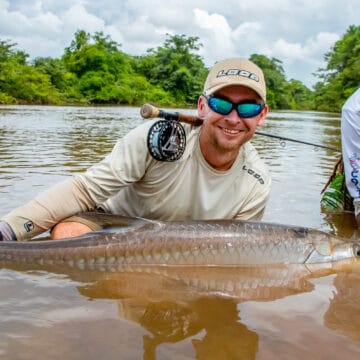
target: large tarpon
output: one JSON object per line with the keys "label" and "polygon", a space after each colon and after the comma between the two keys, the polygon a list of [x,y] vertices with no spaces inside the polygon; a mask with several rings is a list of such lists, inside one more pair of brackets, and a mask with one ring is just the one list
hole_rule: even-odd
{"label": "large tarpon", "polygon": [[360,257],[360,243],[343,240],[325,232],[307,228],[260,222],[228,220],[160,222],[137,218],[128,218],[111,215],[97,214],[110,228],[97,232],[93,232],[80,237],[54,241],[4,242],[0,243],[0,261],[20,262],[50,265],[61,264],[85,268],[95,268],[116,269],[128,264],[205,265],[232,265],[314,263],[327,262]]}

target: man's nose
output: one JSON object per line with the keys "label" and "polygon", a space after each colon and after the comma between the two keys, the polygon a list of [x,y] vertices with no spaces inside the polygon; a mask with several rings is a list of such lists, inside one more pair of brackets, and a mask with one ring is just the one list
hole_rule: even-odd
{"label": "man's nose", "polygon": [[230,123],[239,123],[237,122],[242,121],[242,118],[240,117],[239,116],[236,110],[237,109],[233,109],[226,117],[226,120]]}

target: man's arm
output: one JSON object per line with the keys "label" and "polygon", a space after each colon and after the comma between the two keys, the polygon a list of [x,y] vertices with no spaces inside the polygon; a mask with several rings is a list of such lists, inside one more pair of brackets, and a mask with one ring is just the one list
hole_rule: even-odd
{"label": "man's arm", "polygon": [[341,125],[342,151],[345,173],[346,185],[349,192],[354,201],[355,215],[358,224],[360,227],[360,89],[358,89],[346,102],[342,108]]}
{"label": "man's arm", "polygon": [[18,240],[29,239],[51,228],[60,221],[77,213],[91,211],[115,194],[122,188],[141,179],[145,171],[147,164],[151,159],[147,151],[146,142],[147,131],[153,122],[149,122],[131,131],[115,145],[111,153],[100,162],[88,169],[85,173],[72,178],[52,187],[28,203],[14,210],[1,219],[9,225]]}
{"label": "man's arm", "polygon": [[245,205],[241,210],[236,216],[235,218],[241,220],[254,220],[256,221],[261,220],[264,214],[265,210],[269,197],[271,186],[272,181],[270,175],[263,176],[264,184],[256,187],[252,190]]}
{"label": "man's arm", "polygon": [[[7,225],[2,225],[1,229],[2,237],[6,240],[22,240],[29,239],[49,229],[61,220],[76,213],[91,210],[95,208],[95,204],[89,196],[85,187],[79,177],[74,177],[58,184],[52,187],[38,196],[33,200],[22,206],[15,209],[1,219]],[[10,236],[9,227],[14,236]]]}

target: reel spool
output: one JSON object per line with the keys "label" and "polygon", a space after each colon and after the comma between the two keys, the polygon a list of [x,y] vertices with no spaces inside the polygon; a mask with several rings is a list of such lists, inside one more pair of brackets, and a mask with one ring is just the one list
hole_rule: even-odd
{"label": "reel spool", "polygon": [[159,120],[153,124],[149,130],[147,140],[147,145],[150,153],[153,158],[159,161],[163,161],[172,162],[178,160],[183,154],[185,150],[186,146],[186,136],[185,131],[183,127],[179,121],[173,120]]}

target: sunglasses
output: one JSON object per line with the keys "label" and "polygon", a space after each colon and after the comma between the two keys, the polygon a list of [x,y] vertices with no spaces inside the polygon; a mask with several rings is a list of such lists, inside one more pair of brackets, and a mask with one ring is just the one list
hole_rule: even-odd
{"label": "sunglasses", "polygon": [[207,101],[210,109],[217,113],[224,115],[228,115],[235,108],[239,117],[244,118],[249,118],[254,117],[260,114],[263,109],[265,105],[256,103],[240,103],[236,104],[227,100],[220,98],[209,96],[203,95]]}

